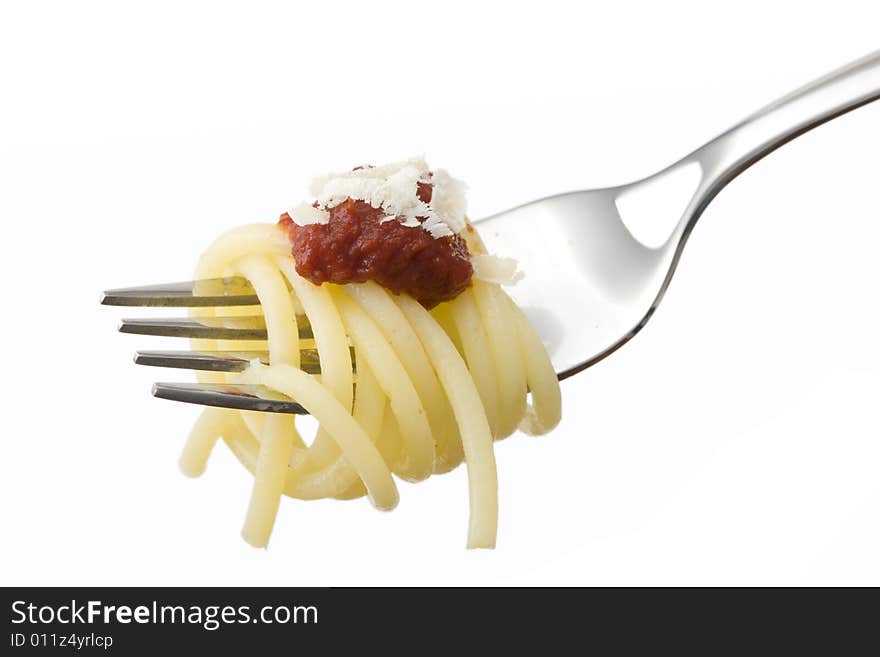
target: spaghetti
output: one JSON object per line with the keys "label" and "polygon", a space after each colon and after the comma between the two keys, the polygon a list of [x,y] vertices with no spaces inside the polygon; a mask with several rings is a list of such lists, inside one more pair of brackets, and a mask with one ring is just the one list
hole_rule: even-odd
{"label": "spaghetti", "polygon": [[[198,263],[197,280],[236,275],[248,278],[259,299],[259,307],[223,308],[224,315],[264,315],[268,339],[256,348],[254,342],[193,340],[195,350],[269,350],[268,366],[256,361],[243,373],[199,372],[200,383],[254,383],[298,401],[320,424],[310,446],[303,440],[292,415],[207,408],[192,430],[179,462],[188,476],[201,475],[215,443],[220,437],[255,478],[242,533],[247,542],[260,548],[268,543],[281,497],[354,499],[366,495],[376,508],[390,511],[399,501],[394,477],[416,482],[466,463],[470,497],[469,548],[487,548],[495,545],[498,506],[496,468],[492,443],[519,429],[531,434],[546,433],[560,421],[561,403],[558,381],[542,343],[526,319],[498,283],[474,278],[464,292],[430,309],[406,293],[396,294],[373,281],[317,285],[298,273],[285,225],[259,224],[235,228],[215,241]],[[316,348],[320,359],[319,376],[299,370],[301,349]],[[468,225],[459,233],[474,256],[486,253],[474,228]],[[214,308],[192,310],[198,316],[216,315]],[[312,338],[300,338],[300,327],[310,327]]]}

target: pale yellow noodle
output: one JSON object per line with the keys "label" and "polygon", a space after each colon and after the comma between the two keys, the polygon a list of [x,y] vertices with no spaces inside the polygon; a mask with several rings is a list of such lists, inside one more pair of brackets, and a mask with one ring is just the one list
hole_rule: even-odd
{"label": "pale yellow noodle", "polygon": [[[269,350],[269,366],[253,363],[243,374],[199,373],[200,382],[254,383],[296,400],[316,418],[320,427],[310,447],[303,442],[290,415],[206,409],[193,428],[179,461],[187,476],[200,476],[219,436],[256,479],[242,535],[253,545],[267,545],[282,494],[307,499],[331,497],[350,500],[367,494],[376,508],[391,509],[399,498],[392,474],[417,481],[466,461],[470,495],[468,547],[492,547],[495,543],[498,510],[496,469],[492,442],[512,433],[518,424],[529,433],[544,433],[560,420],[559,386],[543,345],[525,318],[498,285],[477,281],[456,299],[429,312],[410,297],[394,295],[374,283],[315,286],[297,274],[284,229],[272,224],[240,227],[217,239],[200,260],[196,278],[242,275],[251,282],[262,304],[256,307],[220,309],[224,316],[264,314],[269,341],[194,341],[194,349]],[[309,375],[298,368],[301,348],[318,348],[322,374]],[[299,338],[297,314],[307,318],[315,339]],[[475,231],[466,237],[473,252],[484,252]],[[215,309],[196,309],[194,316],[213,316]],[[527,389],[534,405],[526,407]]]}
{"label": "pale yellow noodle", "polygon": [[470,515],[467,546],[471,548],[481,548],[494,547],[497,530],[498,502],[497,495],[497,474],[490,429],[476,388],[464,362],[444,331],[419,303],[407,296],[399,296],[395,300],[416,330],[445,390],[459,425],[467,467],[470,496]]}
{"label": "pale yellow noodle", "polygon": [[[370,438],[376,445],[389,468],[394,471],[395,465],[392,459],[382,451],[379,439],[386,413],[386,399],[366,359],[358,361],[357,380],[357,393],[352,414],[355,420],[364,430]],[[353,499],[366,495],[366,489],[361,480],[357,479],[346,490],[334,497],[338,499]]]}
{"label": "pale yellow noodle", "polygon": [[487,334],[471,290],[467,290],[451,302],[454,309],[452,315],[470,372],[478,389],[494,437],[500,437],[499,394],[496,379],[497,374]]}
{"label": "pale yellow noodle", "polygon": [[[287,465],[294,443],[295,430],[292,416],[284,414],[270,414],[263,423],[259,452],[255,469],[253,489],[242,532],[243,538],[254,547],[266,547],[271,534],[287,475]],[[300,364],[299,337],[294,308],[282,276],[270,260],[264,256],[250,255],[236,262],[235,269],[251,282],[261,302],[266,323],[270,353],[273,365],[288,365],[298,369]]]}
{"label": "pale yellow noodle", "polygon": [[[292,259],[287,256],[277,258],[275,262],[291,285],[296,296],[300,301],[306,316],[310,318],[317,350],[320,354],[322,382],[345,407],[352,408],[352,361],[344,326],[327,287],[314,285],[297,274]],[[319,433],[315,439],[312,451],[315,457],[325,449],[324,444],[330,447],[335,444]]]}
{"label": "pale yellow noodle", "polygon": [[217,408],[209,408],[203,411],[192,430],[190,439],[186,441],[185,446],[179,458],[179,466],[183,473],[190,477],[198,477],[204,473],[208,458],[217,440],[224,432],[230,421],[230,416],[238,418],[237,414],[233,411]]}
{"label": "pale yellow noodle", "polygon": [[444,472],[461,462],[460,437],[445,394],[415,331],[394,301],[391,294],[373,281],[346,285],[342,288],[373,318],[394,350],[412,381],[428,415],[428,420],[435,438],[437,455],[435,471]]}
{"label": "pale yellow noodle", "polygon": [[312,376],[290,365],[276,365],[264,366],[256,364],[243,373],[242,381],[253,384],[264,385],[295,399],[315,417],[339,445],[348,461],[358,474],[365,485],[372,504],[378,509],[389,510],[395,507],[398,501],[398,492],[385,461],[362,427],[354,420],[349,411]]}
{"label": "pale yellow noodle", "polygon": [[531,393],[533,405],[529,407],[520,424],[519,428],[525,433],[532,435],[538,435],[550,432],[561,420],[561,394],[556,373],[537,334],[523,313],[513,302],[508,299],[509,308],[515,316],[525,358],[526,374],[529,389]]}
{"label": "pale yellow noodle", "polygon": [[382,334],[367,314],[362,311],[358,305],[345,294],[337,294],[336,301],[360,359],[366,359],[386,397],[401,429],[404,442],[401,468],[397,475],[411,481],[419,481],[428,477],[433,470],[434,446],[425,411],[412,383],[396,355]]}
{"label": "pale yellow noodle", "polygon": [[506,437],[514,431],[525,410],[526,394],[525,370],[522,358],[515,355],[520,354],[518,332],[504,299],[504,293],[498,286],[480,281],[474,281],[473,290],[475,302],[481,316],[487,335],[491,337],[489,347],[495,366],[495,377],[499,394],[499,425],[496,431],[496,438]]}

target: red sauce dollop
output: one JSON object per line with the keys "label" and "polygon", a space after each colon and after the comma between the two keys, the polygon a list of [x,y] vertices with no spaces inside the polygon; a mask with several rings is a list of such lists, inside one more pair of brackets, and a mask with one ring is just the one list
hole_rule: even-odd
{"label": "red sauce dollop", "polygon": [[[469,286],[473,272],[467,245],[459,235],[435,238],[421,227],[408,227],[395,220],[380,222],[386,215],[381,208],[374,208],[363,201],[349,199],[329,209],[329,223],[298,226],[286,212],[278,222],[287,229],[297,270],[300,275],[317,285],[327,282],[337,284],[372,280],[395,293],[409,294],[427,308],[454,298]],[[432,190],[430,183],[419,183],[418,197],[426,203],[430,202]]]}

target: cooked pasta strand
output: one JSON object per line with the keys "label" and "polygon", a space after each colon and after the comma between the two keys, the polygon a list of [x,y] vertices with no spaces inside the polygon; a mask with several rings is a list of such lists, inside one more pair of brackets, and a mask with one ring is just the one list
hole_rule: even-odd
{"label": "cooked pasta strand", "polygon": [[[199,381],[259,384],[298,401],[318,420],[319,428],[310,446],[301,438],[292,416],[207,408],[196,423],[180,457],[180,468],[189,476],[200,476],[219,437],[256,478],[242,533],[250,545],[265,546],[268,542],[282,495],[304,499],[328,498],[352,499],[367,495],[377,509],[392,509],[399,497],[392,474],[414,482],[466,462],[470,496],[468,548],[494,547],[498,516],[497,475],[492,442],[507,436],[519,426],[528,433],[544,433],[560,420],[559,384],[543,346],[523,314],[497,284],[481,281],[431,313],[408,295],[396,295],[374,283],[317,286],[298,275],[285,233],[275,225],[252,225],[236,229],[219,238],[201,258],[197,271],[198,278],[238,275],[248,278],[261,302],[259,307],[223,309],[226,316],[263,313],[267,325],[269,366],[255,362],[243,373],[198,373]],[[300,348],[316,347],[322,364],[320,376],[299,370]],[[194,349],[254,349],[254,342],[196,340]],[[298,315],[307,318],[315,340],[300,340],[297,329]],[[215,309],[193,309],[195,315],[215,315]],[[474,232],[467,240],[477,249],[482,248]],[[531,392],[532,406],[527,406],[527,392]]]}

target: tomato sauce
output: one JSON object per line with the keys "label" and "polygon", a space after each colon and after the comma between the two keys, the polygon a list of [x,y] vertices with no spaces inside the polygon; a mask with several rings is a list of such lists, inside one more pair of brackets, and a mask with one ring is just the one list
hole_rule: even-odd
{"label": "tomato sauce", "polygon": [[[364,201],[349,199],[327,210],[330,216],[328,224],[297,225],[286,212],[278,222],[287,229],[298,274],[318,285],[327,282],[337,284],[372,280],[395,293],[409,294],[427,308],[454,298],[469,286],[473,272],[467,245],[459,235],[436,238],[421,227],[406,227],[395,219],[379,223],[386,216],[382,208],[374,208]],[[431,184],[419,182],[417,195],[425,204],[430,202],[432,190]]]}

